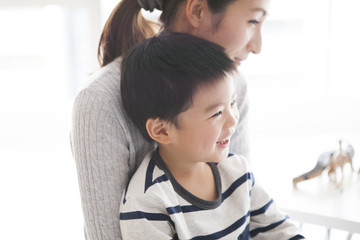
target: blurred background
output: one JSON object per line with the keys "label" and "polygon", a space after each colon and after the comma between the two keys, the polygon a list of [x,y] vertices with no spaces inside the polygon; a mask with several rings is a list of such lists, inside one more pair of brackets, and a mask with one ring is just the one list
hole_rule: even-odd
{"label": "blurred background", "polygon": [[[69,140],[72,105],[75,96],[93,72],[99,68],[97,61],[97,46],[101,30],[108,16],[118,1],[112,0],[0,0],[0,187],[1,191],[0,218],[0,239],[83,239],[83,224],[75,163],[72,157]],[[342,139],[346,143],[351,143],[355,149],[354,166],[357,171],[360,164],[358,153],[360,149],[360,33],[358,29],[360,0],[272,0],[271,10],[263,30],[263,47],[261,55],[251,56],[239,67],[248,80],[250,107],[249,119],[251,146],[251,162],[258,177],[271,192],[279,191],[277,182],[291,182],[292,178],[310,169],[315,165],[318,155],[325,151],[338,149],[338,140]],[[323,239],[325,232],[320,226],[308,227],[309,239]],[[335,231],[331,239],[344,239],[345,233]],[[150,18],[156,18],[160,12],[144,13]],[[359,235],[354,235],[352,239],[360,239]]]}

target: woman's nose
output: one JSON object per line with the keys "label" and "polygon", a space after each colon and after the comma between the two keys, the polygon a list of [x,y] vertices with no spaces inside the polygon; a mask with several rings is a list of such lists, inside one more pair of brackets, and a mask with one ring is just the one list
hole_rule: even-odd
{"label": "woman's nose", "polygon": [[256,29],[254,34],[249,42],[248,47],[249,51],[254,54],[259,54],[261,52],[262,46],[262,40],[261,29],[260,27]]}

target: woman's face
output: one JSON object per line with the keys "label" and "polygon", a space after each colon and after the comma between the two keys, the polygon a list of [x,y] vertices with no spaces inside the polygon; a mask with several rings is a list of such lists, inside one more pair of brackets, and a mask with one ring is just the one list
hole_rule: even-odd
{"label": "woman's face", "polygon": [[216,43],[224,47],[229,57],[235,61],[239,66],[242,61],[246,59],[249,53],[253,53],[256,54],[260,52],[262,44],[261,29],[267,13],[269,0],[236,0],[230,4],[222,15],[222,18],[220,23],[216,29],[214,29],[214,24],[216,16],[209,14],[201,28],[194,34],[196,35]]}

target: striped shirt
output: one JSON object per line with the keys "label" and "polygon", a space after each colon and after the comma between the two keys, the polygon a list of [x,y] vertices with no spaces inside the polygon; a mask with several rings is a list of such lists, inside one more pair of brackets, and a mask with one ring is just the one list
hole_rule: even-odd
{"label": "striped shirt", "polygon": [[256,181],[247,161],[242,157],[230,154],[226,159],[219,163],[209,163],[214,175],[217,190],[219,194],[217,199],[213,201],[206,201],[195,196],[182,187],[175,179],[159,155],[157,150],[146,157],[133,177],[125,190],[120,208],[120,226],[123,239],[229,239],[264,239],[268,240],[305,239],[299,233],[299,229],[289,221],[287,217],[278,210],[274,202]]}

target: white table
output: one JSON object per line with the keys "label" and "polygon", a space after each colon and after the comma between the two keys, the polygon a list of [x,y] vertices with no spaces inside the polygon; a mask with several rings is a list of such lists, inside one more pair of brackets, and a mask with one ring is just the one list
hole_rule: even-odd
{"label": "white table", "polygon": [[[325,226],[328,230],[328,239],[330,236],[330,229],[339,229],[349,232],[347,239],[351,239],[352,233],[360,233],[360,181],[356,173],[346,176],[344,182],[342,191],[329,182],[327,175],[324,173],[323,175],[317,178],[305,181],[298,184],[298,189],[294,189],[290,181],[283,184],[281,191],[271,193],[280,207],[293,219],[302,223],[307,223]],[[346,171],[347,175],[350,171]]]}

